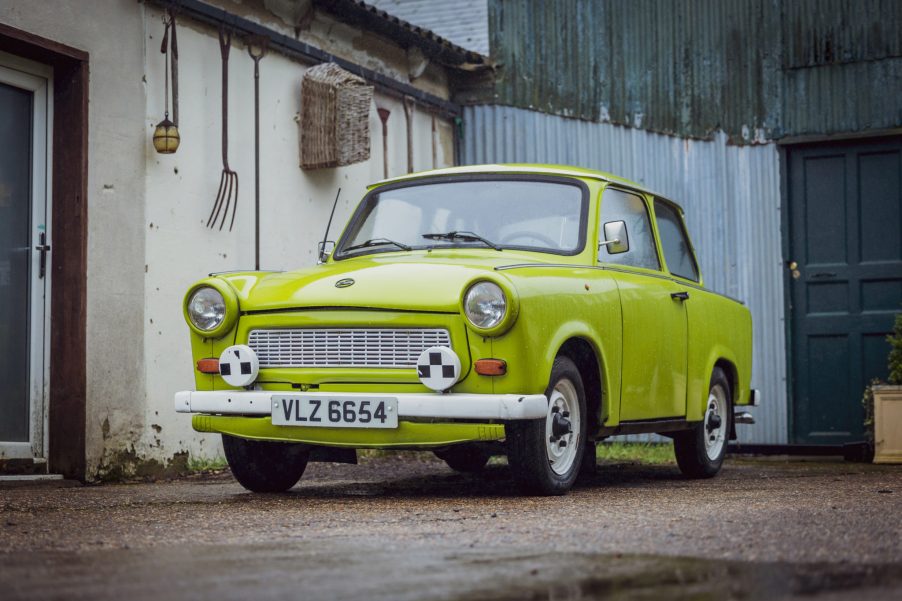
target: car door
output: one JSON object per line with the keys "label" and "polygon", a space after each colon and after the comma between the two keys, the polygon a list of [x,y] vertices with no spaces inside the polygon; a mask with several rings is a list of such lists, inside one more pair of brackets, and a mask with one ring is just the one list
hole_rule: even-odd
{"label": "car door", "polygon": [[622,220],[626,226],[628,250],[619,253],[613,245],[599,244],[598,262],[611,273],[619,289],[622,312],[622,374],[620,416],[622,422],[686,416],[686,379],[687,323],[682,301],[672,295],[679,292],[678,286],[663,272],[655,241],[650,212],[645,197],[633,192],[607,187],[602,196],[599,228],[600,236],[604,237],[604,224]]}
{"label": "car door", "polygon": [[[711,341],[701,332],[706,330],[703,322],[711,322],[718,319],[716,310],[705,297],[707,293],[698,289],[701,285],[700,273],[694,251],[683,220],[681,211],[677,206],[660,199],[654,199],[655,224],[662,256],[665,263],[665,269],[673,278],[672,288],[683,310],[687,334],[686,358],[687,400],[694,384],[703,388],[706,398],[711,375],[705,362],[711,347]],[[729,324],[721,323],[720,327],[725,328]]]}

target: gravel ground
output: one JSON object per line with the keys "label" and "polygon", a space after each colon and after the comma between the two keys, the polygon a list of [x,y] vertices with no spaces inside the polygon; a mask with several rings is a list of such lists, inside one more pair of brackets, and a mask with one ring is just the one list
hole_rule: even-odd
{"label": "gravel ground", "polygon": [[397,453],[366,459],[360,465],[312,464],[299,485],[285,495],[248,494],[226,474],[199,476],[172,482],[76,487],[32,487],[0,489],[0,586],[5,598],[278,598],[303,592],[304,599],[419,599],[772,598],[797,596],[852,599],[902,597],[902,467],[778,459],[729,459],[720,477],[702,482],[682,479],[675,467],[606,463],[563,498],[523,497],[514,489],[505,465],[494,465],[478,476],[459,476],[430,455]]}

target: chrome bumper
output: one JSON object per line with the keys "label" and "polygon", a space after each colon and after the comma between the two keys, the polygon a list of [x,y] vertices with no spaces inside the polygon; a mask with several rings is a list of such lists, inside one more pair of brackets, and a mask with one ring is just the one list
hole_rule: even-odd
{"label": "chrome bumper", "polygon": [[398,418],[480,419],[493,420],[521,420],[545,418],[548,410],[548,400],[544,395],[486,394],[450,394],[428,393],[419,394],[403,393],[308,393],[257,391],[181,391],[174,394],[175,411],[182,413],[196,413],[257,416],[272,415],[272,396],[315,399],[347,399],[378,396],[398,398]]}

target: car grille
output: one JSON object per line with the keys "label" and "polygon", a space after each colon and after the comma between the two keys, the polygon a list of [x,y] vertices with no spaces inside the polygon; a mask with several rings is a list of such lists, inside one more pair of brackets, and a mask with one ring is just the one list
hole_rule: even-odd
{"label": "car grille", "polygon": [[433,346],[450,346],[450,334],[444,329],[274,329],[252,330],[249,335],[248,345],[257,353],[261,368],[276,367],[288,368],[316,367],[415,368],[418,357],[426,349]]}

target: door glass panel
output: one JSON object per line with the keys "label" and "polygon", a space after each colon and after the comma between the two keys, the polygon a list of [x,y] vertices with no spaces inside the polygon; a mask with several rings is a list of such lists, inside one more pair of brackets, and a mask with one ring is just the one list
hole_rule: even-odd
{"label": "door glass panel", "polygon": [[655,201],[655,211],[664,259],[671,274],[698,282],[698,273],[687,235],[683,227],[682,220],[674,208],[660,201]]}
{"label": "door glass panel", "polygon": [[902,153],[896,150],[883,152],[863,153],[858,157],[859,167],[860,228],[860,256],[862,262],[877,261],[902,261],[902,202],[892,202],[887,200],[894,198],[902,187]]}
{"label": "door glass panel", "polygon": [[609,188],[604,191],[602,199],[600,232],[603,237],[603,224],[614,221],[622,221],[626,223],[629,246],[628,252],[612,254],[606,245],[599,249],[599,262],[633,266],[656,270],[660,268],[647,208],[643,199],[636,195]]}
{"label": "door glass panel", "polygon": [[0,83],[0,157],[0,355],[3,359],[0,363],[0,441],[27,442],[30,434],[29,357],[29,318],[31,270],[30,234],[31,196],[31,159],[32,93]]}
{"label": "door glass panel", "polygon": [[816,264],[841,264],[847,262],[846,199],[846,177],[845,157],[842,155],[805,157],[803,164],[803,172],[805,191],[804,199],[806,235],[807,265]]}

